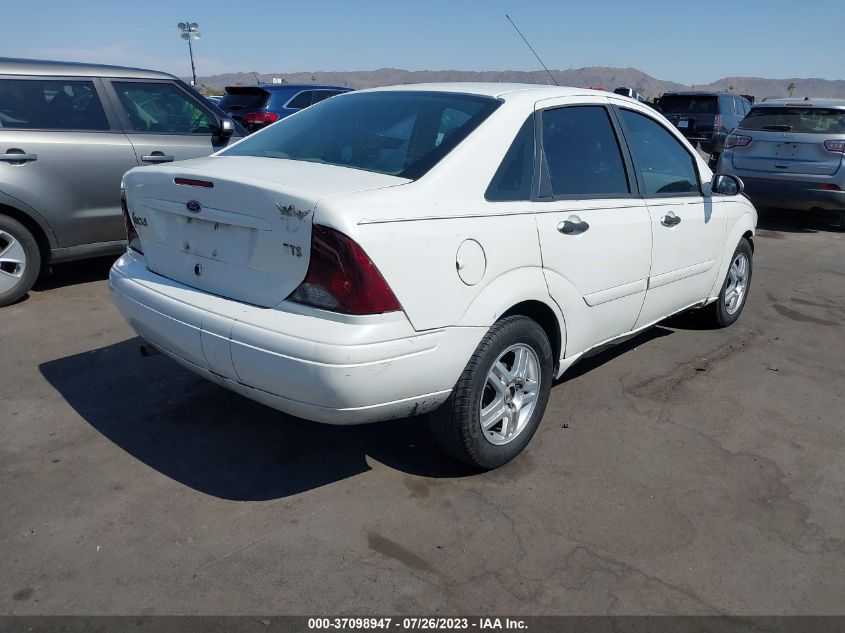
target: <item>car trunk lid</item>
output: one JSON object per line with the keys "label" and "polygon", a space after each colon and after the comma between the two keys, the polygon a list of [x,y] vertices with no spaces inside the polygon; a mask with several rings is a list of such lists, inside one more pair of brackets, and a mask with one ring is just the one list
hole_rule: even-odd
{"label": "car trunk lid", "polygon": [[402,184],[409,181],[398,177],[329,165],[280,159],[251,157],[212,157],[155,168],[145,167],[130,171],[125,179],[128,208],[139,235],[148,267],[152,272],[217,295],[265,307],[278,305],[302,282],[308,269],[312,223],[317,202],[324,197]]}
{"label": "car trunk lid", "polygon": [[748,145],[734,148],[732,162],[736,169],[802,175],[829,176],[835,174],[842,164],[843,154],[829,151],[824,146],[825,136],[817,134],[794,134],[786,132],[737,129],[736,134],[742,136],[749,136],[753,139]]}

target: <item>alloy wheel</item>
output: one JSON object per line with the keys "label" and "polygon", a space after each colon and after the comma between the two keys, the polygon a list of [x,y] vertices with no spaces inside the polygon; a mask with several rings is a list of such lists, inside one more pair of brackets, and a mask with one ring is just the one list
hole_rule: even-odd
{"label": "alloy wheel", "polygon": [[19,241],[12,235],[6,231],[0,230],[0,294],[9,291],[18,284],[26,269],[26,255],[23,247]]}
{"label": "alloy wheel", "polygon": [[746,253],[738,253],[734,259],[729,271],[728,284],[725,293],[724,302],[727,313],[732,315],[741,307],[748,287],[748,281],[749,261]]}
{"label": "alloy wheel", "polygon": [[485,438],[494,445],[504,445],[514,440],[525,428],[532,415],[536,405],[541,379],[540,364],[537,355],[532,348],[524,344],[517,344],[507,348],[498,358],[488,373],[481,397],[480,416],[481,428]]}

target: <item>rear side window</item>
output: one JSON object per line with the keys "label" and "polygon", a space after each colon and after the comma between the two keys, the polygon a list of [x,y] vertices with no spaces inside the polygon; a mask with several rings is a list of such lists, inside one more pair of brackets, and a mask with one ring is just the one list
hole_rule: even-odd
{"label": "rear side window", "polygon": [[260,109],[266,106],[269,100],[270,93],[262,88],[245,86],[241,87],[226,87],[226,93],[221,100],[219,106],[226,111],[234,111],[246,109]]}
{"label": "rear side window", "polygon": [[128,130],[133,132],[167,134],[212,134],[216,127],[216,121],[209,111],[202,107],[174,84],[166,82],[120,82],[114,81],[113,85],[127,118]]}
{"label": "rear side window", "polygon": [[312,96],[311,103],[314,104],[336,95],[340,93],[340,91],[334,90],[312,90]]}
{"label": "rear side window", "polygon": [[285,120],[285,124],[271,126],[225,151],[223,155],[257,156],[331,164],[415,179],[423,175],[466,137],[500,105],[500,101],[494,98],[445,92],[379,91],[368,93],[353,93],[325,100]]}
{"label": "rear side window", "polygon": [[845,110],[807,107],[753,107],[748,115],[740,124],[740,128],[752,130],[828,134],[845,134]]}
{"label": "rear side window", "polygon": [[10,79],[1,79],[0,84],[0,128],[52,130],[68,130],[97,131],[108,130],[109,126],[102,105],[92,82],[88,81]]}
{"label": "rear side window", "polygon": [[599,106],[575,106],[546,110],[542,112],[543,177],[553,196],[575,196],[598,197],[630,194],[630,188],[619,144],[606,108]]}
{"label": "rear side window", "polygon": [[531,183],[534,171],[535,139],[535,130],[534,115],[528,118],[519,131],[492,180],[485,194],[485,198],[489,201],[518,201],[529,200],[531,195]]}
{"label": "rear side window", "polygon": [[301,92],[292,99],[285,107],[293,109],[301,109],[309,107],[312,103],[312,91],[307,90],[302,92]]}
{"label": "rear side window", "polygon": [[660,98],[658,102],[664,114],[719,114],[718,97],[714,96],[707,96],[669,95]]}
{"label": "rear side window", "polygon": [[662,125],[644,115],[625,109],[620,109],[621,116],[624,123],[629,146],[633,155],[641,178],[643,195],[670,195],[700,193],[697,171],[693,157],[685,148],[677,138]]}

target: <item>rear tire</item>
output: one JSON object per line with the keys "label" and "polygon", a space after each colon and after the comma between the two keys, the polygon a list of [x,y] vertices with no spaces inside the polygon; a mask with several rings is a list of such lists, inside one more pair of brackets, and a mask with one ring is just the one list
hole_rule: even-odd
{"label": "rear tire", "polygon": [[750,288],[753,266],[753,252],[750,244],[747,239],[742,237],[732,257],[730,266],[718,298],[715,302],[705,307],[700,313],[703,321],[714,328],[723,328],[731,325],[738,319],[745,305]]}
{"label": "rear tire", "polygon": [[435,441],[447,453],[459,461],[487,470],[499,467],[516,457],[528,444],[539,425],[545,411],[553,379],[553,353],[547,334],[534,320],[524,316],[510,316],[497,321],[481,341],[446,402],[430,416],[431,428]]}
{"label": "rear tire", "polygon": [[0,215],[0,307],[7,306],[19,300],[31,289],[38,277],[41,267],[41,256],[37,242],[29,230],[16,220],[8,216]]}

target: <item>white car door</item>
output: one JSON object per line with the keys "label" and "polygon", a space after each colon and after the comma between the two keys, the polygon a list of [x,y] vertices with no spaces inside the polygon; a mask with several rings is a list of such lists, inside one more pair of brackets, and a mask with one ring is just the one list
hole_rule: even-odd
{"label": "white car door", "polygon": [[629,157],[620,142],[620,129],[605,97],[579,97],[539,101],[536,107],[536,127],[540,150],[538,160],[540,176],[539,190],[534,205],[545,275],[551,296],[559,305],[566,321],[566,356],[571,356],[631,330],[642,307],[650,267],[651,247],[650,217],[645,203],[639,196]]}
{"label": "white car door", "polygon": [[648,291],[636,327],[649,324],[694,304],[706,298],[717,274],[726,231],[726,211],[721,197],[703,196],[697,160],[685,143],[655,116],[619,105],[617,109],[633,159],[641,193],[646,201],[651,219],[652,241],[651,270],[648,279]]}

